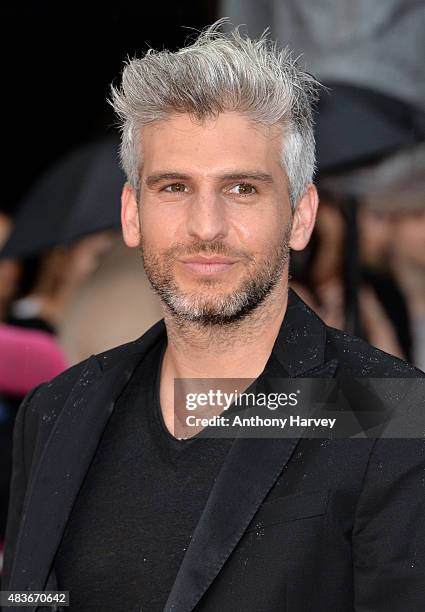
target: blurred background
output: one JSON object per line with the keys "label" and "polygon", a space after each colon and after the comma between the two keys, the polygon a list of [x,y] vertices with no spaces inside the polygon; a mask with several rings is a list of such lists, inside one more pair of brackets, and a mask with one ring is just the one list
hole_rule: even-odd
{"label": "blurred background", "polygon": [[176,49],[195,36],[197,31],[224,15],[255,38],[268,27],[274,40],[293,49],[302,62],[326,87],[316,108],[317,180],[321,202],[316,228],[308,249],[291,257],[291,284],[328,324],[357,334],[379,348],[425,369],[425,20],[425,0],[200,0],[196,2],[120,3],[114,10],[99,2],[83,3],[24,2],[2,8],[3,20],[2,55],[5,108],[2,126],[6,170],[0,202],[0,557],[6,519],[11,465],[12,431],[17,408],[26,391],[88,356],[137,337],[161,317],[158,302],[149,287],[137,254],[123,247],[119,229],[119,199],[124,177],[118,163],[118,140],[114,117],[107,101],[111,81],[117,83],[126,57],[143,54],[148,47]]}

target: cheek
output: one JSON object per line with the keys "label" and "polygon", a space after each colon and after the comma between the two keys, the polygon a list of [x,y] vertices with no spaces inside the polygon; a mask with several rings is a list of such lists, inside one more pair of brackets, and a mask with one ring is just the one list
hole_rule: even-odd
{"label": "cheek", "polygon": [[282,211],[278,211],[273,208],[265,208],[260,209],[244,214],[234,215],[231,220],[232,233],[237,237],[238,241],[246,247],[256,251],[268,251],[281,241],[282,234],[289,221]]}
{"label": "cheek", "polygon": [[182,222],[176,210],[173,211],[162,205],[150,206],[147,201],[146,205],[142,204],[140,216],[141,222],[141,231],[143,240],[148,243],[156,246],[159,248],[169,248],[175,242],[181,241],[181,235],[179,239],[179,236],[181,232]]}

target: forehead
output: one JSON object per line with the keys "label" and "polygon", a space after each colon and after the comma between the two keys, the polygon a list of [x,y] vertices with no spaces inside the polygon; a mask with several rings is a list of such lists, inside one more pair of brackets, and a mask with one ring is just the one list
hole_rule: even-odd
{"label": "forehead", "polygon": [[281,168],[282,126],[267,126],[257,123],[238,113],[221,113],[217,118],[199,121],[186,114],[172,115],[165,119],[144,126],[141,130],[141,140],[143,164],[143,174],[147,167],[151,170],[159,167],[170,166],[203,171],[208,168],[215,169],[234,167],[253,168],[271,172]]}

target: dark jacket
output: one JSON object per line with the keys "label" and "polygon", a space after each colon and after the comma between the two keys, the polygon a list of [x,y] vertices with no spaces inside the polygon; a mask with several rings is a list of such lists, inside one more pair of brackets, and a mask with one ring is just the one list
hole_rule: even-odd
{"label": "dark jacket", "polygon": [[[307,611],[412,612],[425,610],[425,440],[417,439],[317,439],[303,438],[236,439],[220,472],[188,548],[164,610],[172,612],[260,612]],[[164,322],[159,322],[138,340],[86,360],[28,394],[19,411],[14,432],[14,463],[5,550],[3,590],[55,590],[54,558],[74,502],[116,400],[144,353],[165,334]],[[408,379],[408,393],[416,393],[425,375],[409,365],[348,334],[328,327],[290,290],[288,308],[274,349],[285,377],[363,377]],[[405,383],[399,401],[408,405]],[[412,410],[423,411],[418,401]]]}

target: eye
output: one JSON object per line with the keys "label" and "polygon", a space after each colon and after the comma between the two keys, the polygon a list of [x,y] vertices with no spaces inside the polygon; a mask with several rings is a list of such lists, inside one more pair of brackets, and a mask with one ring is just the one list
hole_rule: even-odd
{"label": "eye", "polygon": [[184,184],[180,183],[175,183],[170,185],[169,185],[162,190],[169,193],[184,193],[186,187]]}
{"label": "eye", "polygon": [[237,195],[241,195],[246,196],[255,194],[257,191],[255,187],[250,184],[245,183],[241,183],[236,185],[231,189],[230,188],[229,193],[236,193]]}

